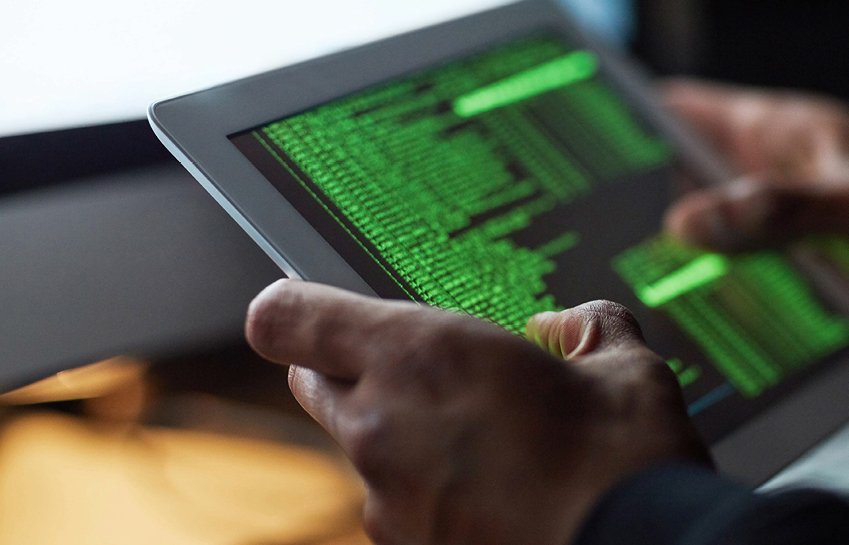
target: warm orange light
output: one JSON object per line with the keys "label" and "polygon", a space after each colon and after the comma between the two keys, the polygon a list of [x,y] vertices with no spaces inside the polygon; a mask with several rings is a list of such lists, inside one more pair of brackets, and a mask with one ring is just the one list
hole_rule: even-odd
{"label": "warm orange light", "polygon": [[127,357],[117,357],[75,369],[64,371],[50,377],[0,396],[0,405],[26,405],[51,402],[97,398],[140,378],[146,368],[146,363]]}
{"label": "warm orange light", "polygon": [[359,482],[335,456],[302,447],[181,430],[138,428],[128,432],[126,427],[90,423],[73,417],[54,415],[28,415],[5,422],[0,437],[0,545],[88,545],[96,543],[119,545],[214,545],[261,544],[368,545],[359,521],[362,492]]}

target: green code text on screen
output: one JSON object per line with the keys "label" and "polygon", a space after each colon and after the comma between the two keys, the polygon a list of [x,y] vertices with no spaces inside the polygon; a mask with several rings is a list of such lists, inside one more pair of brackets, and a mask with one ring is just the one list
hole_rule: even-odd
{"label": "green code text on screen", "polygon": [[406,297],[488,319],[518,333],[532,314],[569,307],[596,298],[619,300],[634,310],[653,348],[665,355],[680,378],[693,414],[701,413],[730,398],[754,399],[810,364],[849,344],[849,322],[825,309],[801,275],[778,252],[732,257],[685,248],[659,234],[663,212],[671,200],[676,158],[671,147],[636,114],[605,79],[599,58],[591,51],[571,48],[557,37],[535,36],[360,92],[230,138],[298,209],[324,235],[381,295]]}

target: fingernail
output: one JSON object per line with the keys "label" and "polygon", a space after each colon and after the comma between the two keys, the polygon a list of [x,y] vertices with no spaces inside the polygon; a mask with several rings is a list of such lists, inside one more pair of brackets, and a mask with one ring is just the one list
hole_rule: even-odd
{"label": "fingernail", "polygon": [[701,194],[690,199],[683,205],[676,208],[666,221],[668,230],[684,242],[697,246],[705,246],[715,248],[726,247],[733,238],[733,229],[723,209],[722,204],[724,197],[715,192]]}
{"label": "fingernail", "polygon": [[753,238],[758,237],[774,211],[775,203],[768,192],[763,190],[763,186],[749,179],[743,178],[727,186],[725,193],[727,199],[728,215],[733,218],[738,236],[742,236],[746,238]]}
{"label": "fingernail", "polygon": [[526,326],[526,337],[534,343],[544,349],[548,350],[547,340],[543,339],[543,332],[550,330],[552,322],[557,318],[558,313],[549,311],[537,314],[531,317]]}
{"label": "fingernail", "polygon": [[573,349],[567,354],[562,357],[567,360],[583,355],[588,351],[587,348],[591,341],[592,326],[586,322],[582,322],[581,326],[580,339],[574,349]]}
{"label": "fingernail", "polygon": [[769,204],[760,197],[761,193],[757,184],[748,179],[741,179],[701,194],[693,200],[678,214],[673,216],[671,223],[673,231],[688,243],[707,246],[721,250],[729,250],[741,247],[750,236],[752,231],[763,222],[771,211]]}
{"label": "fingernail", "polygon": [[526,329],[528,338],[537,345],[551,354],[560,358],[569,359],[583,354],[591,340],[591,329],[585,321],[579,317],[571,314],[568,310],[560,312],[548,312],[537,314],[530,320]]}

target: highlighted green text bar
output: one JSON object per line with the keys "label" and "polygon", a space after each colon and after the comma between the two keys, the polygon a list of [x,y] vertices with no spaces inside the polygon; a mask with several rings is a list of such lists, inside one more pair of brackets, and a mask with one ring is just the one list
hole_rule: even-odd
{"label": "highlighted green text bar", "polygon": [[598,69],[598,58],[589,51],[580,50],[552,60],[471,92],[456,99],[453,104],[453,110],[460,117],[468,118],[560,88],[593,77]]}
{"label": "highlighted green text bar", "polygon": [[648,286],[643,287],[637,290],[637,296],[645,305],[651,308],[658,307],[686,293],[708,284],[724,276],[729,271],[729,262],[724,256],[717,254],[707,254],[696,259],[665,277]]}
{"label": "highlighted green text bar", "polygon": [[537,249],[535,252],[547,258],[551,258],[557,255],[567,252],[576,246],[580,241],[580,234],[575,231],[570,231],[545,244]]}

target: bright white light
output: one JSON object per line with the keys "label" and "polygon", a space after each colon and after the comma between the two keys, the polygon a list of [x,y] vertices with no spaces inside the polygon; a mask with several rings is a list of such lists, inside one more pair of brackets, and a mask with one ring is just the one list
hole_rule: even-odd
{"label": "bright white light", "polygon": [[240,0],[236,2],[215,0],[148,0],[141,2],[106,0],[28,0],[5,3],[0,23],[0,136],[75,126],[143,118],[150,102],[284,65],[501,4],[507,0]]}

